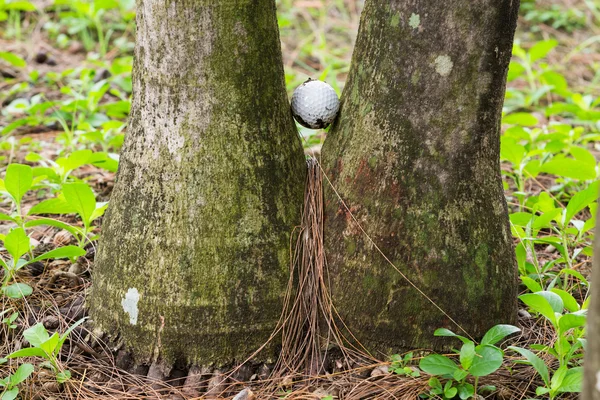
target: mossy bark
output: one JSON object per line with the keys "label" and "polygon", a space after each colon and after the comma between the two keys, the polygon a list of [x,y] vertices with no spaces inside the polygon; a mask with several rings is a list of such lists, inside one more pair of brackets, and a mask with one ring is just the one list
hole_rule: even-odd
{"label": "mossy bark", "polygon": [[[585,354],[585,376],[582,400],[600,400],[600,299],[598,296],[598,291],[600,287],[600,235],[596,234],[595,239],[592,278],[592,282],[591,286],[594,291],[591,301],[588,316],[587,334],[588,342]],[[600,226],[600,213],[597,217],[597,226]]]}
{"label": "mossy bark", "polygon": [[[324,170],[352,213],[389,259],[452,318],[475,338],[495,324],[516,322],[517,272],[499,166],[500,123],[507,70],[510,58],[519,4],[519,0],[450,0],[402,1],[366,0],[348,81],[344,89],[340,114],[329,134],[322,151]],[[395,271],[365,237],[331,188],[325,185],[325,248],[332,281],[333,299],[337,309],[361,342],[372,350],[411,348],[443,348],[445,343],[432,335],[436,328],[446,327],[460,333],[459,329]]]}
{"label": "mossy bark", "polygon": [[[132,110],[115,186],[103,227],[103,234],[95,264],[90,304],[93,321],[109,333],[119,333],[141,363],[158,359],[167,362],[180,361],[204,365],[241,361],[267,340],[279,318],[288,277],[290,234],[300,222],[306,166],[301,144],[290,113],[285,87],[274,0],[188,1],[137,0],[137,32],[133,78],[134,85]],[[273,356],[268,351],[260,354],[263,359]]]}

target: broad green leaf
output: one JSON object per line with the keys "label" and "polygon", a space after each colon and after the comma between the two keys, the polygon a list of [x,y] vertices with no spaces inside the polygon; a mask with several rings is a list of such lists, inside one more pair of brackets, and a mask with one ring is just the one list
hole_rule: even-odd
{"label": "broad green leaf", "polygon": [[461,381],[468,376],[469,373],[467,371],[460,369],[457,368],[454,372],[452,376],[453,376],[454,380],[459,381]]}
{"label": "broad green leaf", "polygon": [[527,276],[521,276],[521,280],[524,285],[533,293],[535,293],[543,290],[541,286],[538,282],[531,278]]}
{"label": "broad green leaf", "polygon": [[596,174],[595,167],[579,160],[568,158],[561,155],[555,157],[543,164],[540,169],[540,172],[544,172],[562,177],[580,180],[592,180],[596,178]]}
{"label": "broad green leaf", "polygon": [[472,342],[472,341],[465,337],[458,335],[451,331],[445,328],[439,328],[434,332],[434,336],[453,337],[460,339],[463,343],[467,343]]}
{"label": "broad green leaf", "polygon": [[510,335],[517,332],[520,332],[521,330],[515,326],[503,324],[499,324],[489,329],[486,333],[482,339],[481,344],[484,345],[493,345],[497,343],[501,340]]}
{"label": "broad green leaf", "polygon": [[15,283],[2,288],[2,292],[8,297],[16,299],[22,298],[31,294],[34,290],[30,286],[24,283]]}
{"label": "broad green leaf", "polygon": [[26,63],[24,59],[17,55],[11,52],[8,52],[0,51],[0,59],[4,60],[10,64],[15,67],[21,68],[26,66]]}
{"label": "broad green leaf", "polygon": [[73,258],[82,256],[86,254],[86,251],[76,246],[69,245],[69,246],[60,247],[42,254],[34,258],[31,262],[33,262],[48,259]]}
{"label": "broad green leaf", "polygon": [[419,365],[420,369],[431,375],[452,375],[455,370],[458,369],[457,365],[451,360],[441,355],[434,354],[425,357],[420,361]]}
{"label": "broad green leaf", "polygon": [[575,367],[568,370],[563,380],[561,385],[556,392],[563,393],[580,393],[582,388],[583,380],[583,367]]}
{"label": "broad green leaf", "polygon": [[66,200],[77,212],[87,227],[92,222],[91,218],[96,208],[96,201],[95,196],[91,188],[86,183],[69,183],[63,185],[63,194]]}
{"label": "broad green leaf", "polygon": [[67,231],[76,237],[77,237],[83,234],[80,228],[70,225],[61,221],[49,218],[38,218],[40,219],[31,220],[26,222],[25,225],[27,228],[36,226],[45,225],[53,226]]}
{"label": "broad green leaf", "polygon": [[584,327],[586,323],[587,318],[584,312],[579,312],[577,313],[572,313],[566,314],[561,317],[558,322],[559,327],[561,332],[565,332],[573,328]]}
{"label": "broad green leaf", "polygon": [[67,214],[76,213],[77,211],[74,207],[65,200],[64,197],[59,196],[55,198],[45,200],[33,206],[28,213],[29,215],[44,214]]}
{"label": "broad green leaf", "polygon": [[526,358],[528,363],[533,366],[547,386],[549,385],[549,379],[550,381],[548,369],[544,361],[532,352],[526,349],[513,346],[508,347],[508,348],[519,353]]}
{"label": "broad green leaf", "polygon": [[565,268],[559,272],[562,274],[569,275],[576,277],[581,283],[582,283],[588,287],[589,283],[585,277],[579,272],[570,268]]}
{"label": "broad green leaf", "polygon": [[524,126],[533,126],[537,125],[539,121],[536,117],[529,113],[520,113],[516,113],[508,114],[503,118],[502,122],[506,124],[512,124]]}
{"label": "broad green leaf", "polygon": [[43,343],[47,341],[50,337],[46,329],[42,323],[39,323],[29,328],[23,332],[23,335],[30,344],[35,347],[39,347]]}
{"label": "broad green leaf", "polygon": [[34,370],[34,366],[32,364],[28,363],[24,363],[11,375],[10,380],[10,384],[13,386],[17,385],[22,382],[26,380],[31,374]]}
{"label": "broad green leaf", "polygon": [[103,202],[97,204],[95,209],[91,216],[91,221],[93,221],[102,216],[105,212],[108,206],[108,202]]}
{"label": "broad green leaf", "polygon": [[522,161],[526,154],[525,147],[519,144],[515,139],[508,137],[502,137],[501,144],[501,158],[510,162],[518,169]]}
{"label": "broad green leaf", "polygon": [[458,389],[455,387],[448,387],[444,392],[445,397],[449,399],[451,399],[457,395]]}
{"label": "broad green leaf", "polygon": [[58,333],[54,331],[54,333],[49,339],[42,343],[38,346],[35,346],[40,348],[50,355],[54,353],[57,348],[58,343],[60,338]]}
{"label": "broad green leaf", "polygon": [[57,372],[56,378],[58,383],[61,384],[65,383],[66,382],[71,379],[71,373],[69,370],[65,370],[58,373]]}
{"label": "broad green leaf", "polygon": [[93,153],[91,150],[81,150],[71,153],[67,158],[60,158],[55,161],[62,168],[65,173],[76,169],[90,162],[90,159]]}
{"label": "broad green leaf", "polygon": [[554,326],[556,326],[556,317],[554,311],[552,307],[546,298],[535,293],[533,294],[526,294],[519,296],[519,299],[528,306],[535,312],[541,314],[551,321]]}
{"label": "broad green leaf", "polygon": [[594,166],[596,165],[596,159],[594,155],[588,150],[582,147],[576,146],[572,146],[569,150],[570,153],[578,160],[589,165]]}
{"label": "broad green leaf", "polygon": [[476,354],[472,364],[469,370],[470,374],[476,377],[486,376],[494,372],[502,365],[503,357],[503,352],[497,347],[489,345],[481,345],[476,347]]}
{"label": "broad green leaf", "polygon": [[553,39],[549,39],[551,40],[538,41],[531,47],[527,53],[530,61],[534,62],[543,58],[553,49],[558,45],[557,41]]}
{"label": "broad green leaf", "polygon": [[31,249],[30,239],[22,228],[13,228],[6,236],[4,242],[4,246],[9,253],[12,257],[14,263],[18,260]]}
{"label": "broad green leaf", "polygon": [[468,383],[464,383],[458,386],[458,394],[461,400],[471,399],[474,395],[474,386]]}
{"label": "broad green leaf", "polygon": [[469,370],[473,362],[475,355],[475,347],[473,342],[468,342],[463,345],[460,351],[460,362],[462,366],[465,370]]}
{"label": "broad green leaf", "polygon": [[14,218],[6,214],[2,213],[0,213],[0,221],[13,221],[14,223]]}
{"label": "broad green leaf", "polygon": [[550,291],[540,291],[542,292],[538,292],[535,294],[545,298],[551,306],[555,313],[562,313],[564,310],[564,304],[560,296],[557,294]]}
{"label": "broad green leaf", "polygon": [[532,226],[535,230],[534,236],[536,236],[540,229],[545,228],[549,228],[552,226],[551,221],[555,220],[562,212],[562,209],[558,208],[553,209],[553,210],[546,212],[540,216],[536,216]]}
{"label": "broad green leaf", "polygon": [[563,220],[563,225],[567,224],[571,221],[573,217],[592,203],[598,199],[599,195],[599,188],[600,182],[596,181],[597,182],[592,183],[588,188],[577,193],[571,198],[567,206],[565,216]]}
{"label": "broad green leaf", "polygon": [[34,4],[28,1],[27,1],[21,0],[23,1],[13,1],[7,2],[4,6],[5,9],[11,10],[26,11],[34,11],[37,9]]}
{"label": "broad green leaf", "polygon": [[510,222],[514,225],[524,227],[528,226],[531,221],[533,216],[531,213],[523,212],[517,212],[510,214]]}
{"label": "broad green leaf", "polygon": [[14,358],[25,357],[40,356],[38,357],[48,358],[48,355],[42,349],[35,347],[29,347],[27,348],[21,349],[10,354],[5,358],[11,359]]}
{"label": "broad green leaf", "polygon": [[13,400],[17,398],[19,392],[19,388],[18,387],[14,387],[10,389],[5,391],[2,395],[1,400]]}
{"label": "broad green leaf", "polygon": [[110,172],[116,172],[118,168],[118,160],[111,156],[111,154],[100,152],[95,152],[90,159],[90,163],[96,166],[104,169]]}
{"label": "broad green leaf", "polygon": [[23,196],[32,186],[33,176],[32,168],[28,165],[16,164],[10,164],[7,169],[4,181],[5,187],[8,192],[13,198],[17,204],[20,204]]}
{"label": "broad green leaf", "polygon": [[566,375],[567,371],[567,367],[568,366],[564,365],[560,367],[554,372],[554,373],[551,379],[550,386],[551,391],[556,391],[561,385]]}
{"label": "broad green leaf", "polygon": [[564,306],[568,311],[573,312],[578,311],[580,308],[579,304],[571,294],[561,289],[555,288],[554,288],[550,291],[560,296],[564,304]]}

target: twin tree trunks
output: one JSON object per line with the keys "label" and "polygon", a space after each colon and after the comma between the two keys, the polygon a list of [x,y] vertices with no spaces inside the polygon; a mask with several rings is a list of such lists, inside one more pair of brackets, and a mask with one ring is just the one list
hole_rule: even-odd
{"label": "twin tree trunks", "polygon": [[[292,231],[300,222],[307,165],[287,100],[274,0],[212,2],[138,0],[133,101],[129,127],[94,269],[90,308],[94,322],[107,332],[121,335],[139,362],[179,362],[202,365],[221,365],[242,361],[269,338],[279,318],[288,279]],[[497,323],[515,323],[517,275],[499,165],[500,118],[519,0],[447,0],[442,7],[438,0],[404,1],[366,0],[340,114],[324,143],[322,163],[325,173],[325,247],[334,306],[359,341],[370,351],[392,351],[407,348],[442,348],[432,331],[440,327],[461,330],[412,287],[381,255],[353,221],[351,212],[382,251],[405,275],[475,338]],[[256,357],[260,360],[274,359],[277,346],[270,346]],[[326,180],[330,180],[349,209],[342,204]]]}

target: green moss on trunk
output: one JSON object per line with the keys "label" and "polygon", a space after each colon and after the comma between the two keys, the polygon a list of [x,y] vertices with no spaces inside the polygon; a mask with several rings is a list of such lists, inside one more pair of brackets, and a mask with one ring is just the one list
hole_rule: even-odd
{"label": "green moss on trunk", "polygon": [[[501,180],[499,161],[500,118],[518,8],[519,0],[487,0],[475,2],[464,0],[406,2],[402,1],[366,0],[348,81],[343,93],[341,111],[325,143],[322,154],[326,172],[354,215],[391,261],[473,336],[479,336],[494,324],[515,322],[517,273]],[[444,343],[432,335],[436,327],[457,328],[399,275],[365,238],[331,189],[325,187],[325,245],[336,307],[361,342],[371,349],[442,347]]]}
{"label": "green moss on trunk", "polygon": [[138,0],[137,33],[133,79],[134,86],[132,110],[116,183],[104,223],[102,238],[93,273],[93,288],[90,301],[93,320],[108,332],[120,333],[141,363],[155,358],[207,365],[242,360],[267,340],[279,317],[288,275],[290,233],[300,221],[306,167],[302,147],[292,119],[285,90],[274,0],[209,2]]}

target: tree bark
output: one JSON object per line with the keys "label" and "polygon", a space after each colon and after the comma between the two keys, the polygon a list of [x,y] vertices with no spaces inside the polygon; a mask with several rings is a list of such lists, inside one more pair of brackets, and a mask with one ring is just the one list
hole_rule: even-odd
{"label": "tree bark", "polygon": [[[447,327],[462,333],[449,319],[455,319],[472,337],[480,336],[494,324],[516,322],[517,272],[499,166],[499,143],[501,111],[519,4],[519,0],[452,0],[402,1],[366,0],[349,77],[343,93],[340,115],[329,134],[322,152],[325,172],[349,208],[345,208],[331,188],[325,184],[325,248],[332,281],[333,299],[337,309],[360,341],[370,349],[387,351],[402,348],[444,348],[442,339],[432,335],[436,328]],[[385,255],[417,286],[449,315],[444,315],[395,271],[353,221],[352,213]]]}
{"label": "tree bark", "polygon": [[[587,323],[587,334],[588,342],[585,354],[585,372],[583,392],[582,400],[600,400],[600,300],[596,291],[591,299]],[[595,239],[593,263],[592,280],[591,286],[595,292],[600,286],[600,235],[596,234]],[[597,217],[597,226],[600,226],[600,213]]]}
{"label": "tree bark", "polygon": [[[140,362],[162,360],[207,365],[243,360],[268,339],[279,318],[288,277],[290,234],[300,222],[306,166],[300,141],[290,112],[285,87],[274,0],[212,2],[137,0],[137,32],[133,78],[134,85],[132,110],[116,183],[104,222],[102,239],[94,268],[90,310],[95,322],[107,332],[120,334]],[[273,355],[265,351],[260,355],[266,359]]]}

